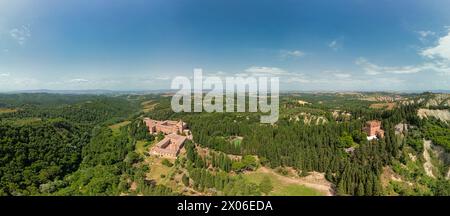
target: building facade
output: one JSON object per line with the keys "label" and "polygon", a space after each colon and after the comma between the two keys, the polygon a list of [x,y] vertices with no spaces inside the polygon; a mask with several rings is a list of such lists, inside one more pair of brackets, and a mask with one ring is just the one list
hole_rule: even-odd
{"label": "building facade", "polygon": [[369,141],[375,139],[384,137],[384,130],[381,129],[381,122],[377,120],[371,120],[373,121],[368,121],[367,120],[366,125],[363,129],[363,131],[367,133],[367,138]]}
{"label": "building facade", "polygon": [[144,121],[149,130],[150,133],[152,134],[161,132],[165,134],[169,134],[176,133],[181,134],[186,128],[186,123],[180,120],[181,121],[173,121],[167,120],[163,121],[159,121],[148,118],[145,118]]}
{"label": "building facade", "polygon": [[164,139],[160,140],[155,146],[150,149],[150,154],[159,156],[163,157],[176,158],[180,152],[183,146],[186,139],[192,139],[192,135],[187,128],[187,124],[182,121],[173,121],[167,120],[163,121],[159,121],[148,118],[144,118],[144,122],[148,128],[149,133],[153,134],[161,132],[165,135]]}
{"label": "building facade", "polygon": [[164,139],[163,139],[159,142],[150,150],[150,154],[159,156],[164,157],[176,158],[184,144],[186,138],[187,137],[175,134],[168,134],[170,135],[166,135]]}

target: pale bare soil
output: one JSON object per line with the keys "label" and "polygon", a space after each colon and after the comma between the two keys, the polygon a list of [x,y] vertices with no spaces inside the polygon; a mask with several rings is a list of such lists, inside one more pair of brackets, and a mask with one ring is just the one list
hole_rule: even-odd
{"label": "pale bare soil", "polygon": [[425,106],[427,107],[432,106],[444,105],[445,106],[450,106],[450,94],[438,94],[434,95],[434,98],[432,98],[427,101]]}
{"label": "pale bare soil", "polygon": [[281,175],[275,172],[271,169],[264,167],[262,167],[258,170],[264,173],[269,173],[278,177],[278,179],[284,182],[294,184],[298,184],[303,185],[307,187],[312,188],[322,193],[327,196],[334,196],[335,192],[333,188],[331,183],[326,180],[324,174],[322,173],[314,172],[310,172],[310,175],[309,175],[305,177],[298,178],[300,177],[289,177]]}
{"label": "pale bare soil", "polygon": [[311,104],[309,102],[301,100],[298,100],[298,103],[301,105]]}
{"label": "pale bare soil", "polygon": [[381,176],[381,183],[384,189],[385,188],[389,185],[389,183],[390,181],[403,182],[411,186],[413,183],[403,180],[401,176],[393,171],[391,167],[387,166],[383,168]]}
{"label": "pale bare soil", "polygon": [[152,100],[148,100],[150,101],[146,101],[141,103],[142,109],[142,111],[146,112],[150,112],[150,111],[154,110],[155,106],[159,104],[157,103],[156,103]]}
{"label": "pale bare soil", "polygon": [[433,117],[440,120],[445,122],[449,122],[450,120],[450,114],[449,110],[437,110],[423,109],[419,109],[417,114],[420,118],[424,118]]}
{"label": "pale bare soil", "polygon": [[431,141],[429,140],[424,140],[424,147],[423,156],[426,162],[424,164],[425,173],[429,176],[433,178],[435,178],[434,174],[433,173],[433,169],[434,167],[431,161],[431,157],[429,151],[433,151],[431,149]]}

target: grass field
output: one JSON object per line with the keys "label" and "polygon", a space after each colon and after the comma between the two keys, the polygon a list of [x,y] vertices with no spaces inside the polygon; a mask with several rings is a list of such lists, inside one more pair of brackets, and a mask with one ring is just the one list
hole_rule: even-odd
{"label": "grass field", "polygon": [[147,149],[148,145],[147,147],[145,146],[147,142],[145,141],[138,141],[137,140],[135,149],[136,153],[137,153],[141,155],[144,155],[144,153]]}
{"label": "grass field", "polygon": [[145,112],[149,112],[153,110],[158,103],[156,103],[152,100],[148,100],[150,101],[146,101],[141,103],[142,107],[142,111]]}
{"label": "grass field", "polygon": [[256,172],[252,172],[244,174],[244,178],[245,178],[249,181],[254,183],[259,184],[266,175],[272,181],[273,190],[268,194],[274,196],[319,196],[324,195],[319,192],[311,188],[301,185],[301,184],[284,181],[284,177],[273,173],[263,173],[259,171],[254,171]]}
{"label": "grass field", "polygon": [[4,122],[11,123],[9,124],[19,126],[26,125],[27,125],[42,121],[42,119],[40,118],[30,117],[32,118],[24,118],[11,120],[7,120]]}
{"label": "grass field", "polygon": [[389,103],[375,103],[370,105],[370,108],[377,109],[384,109],[391,110],[395,107],[395,103],[391,103],[393,102]]}
{"label": "grass field", "polygon": [[118,133],[121,127],[125,126],[131,123],[130,121],[123,121],[125,122],[121,122],[110,126],[109,127],[113,132],[114,133]]}
{"label": "grass field", "polygon": [[17,109],[5,108],[0,108],[0,114],[10,113],[17,112]]}
{"label": "grass field", "polygon": [[[169,178],[170,174],[174,172],[174,167],[168,167],[162,164],[162,160],[165,160],[162,158],[152,157],[149,162],[151,168],[149,173],[147,173],[147,179],[152,179],[159,183],[160,184],[166,184],[169,182]],[[168,160],[172,163],[176,160],[171,159]],[[161,175],[165,175],[164,179],[163,177],[162,179]]]}

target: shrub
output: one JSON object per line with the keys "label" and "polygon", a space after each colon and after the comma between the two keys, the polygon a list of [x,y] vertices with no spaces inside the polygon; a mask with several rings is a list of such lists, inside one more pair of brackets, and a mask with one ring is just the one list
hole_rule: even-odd
{"label": "shrub", "polygon": [[173,166],[173,162],[172,164],[168,159],[164,159],[162,162],[162,164],[168,167],[172,167]]}

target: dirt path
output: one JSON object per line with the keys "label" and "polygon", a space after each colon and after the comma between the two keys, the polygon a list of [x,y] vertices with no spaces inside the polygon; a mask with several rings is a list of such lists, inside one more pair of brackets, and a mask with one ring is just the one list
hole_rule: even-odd
{"label": "dirt path", "polygon": [[435,178],[435,177],[432,171],[433,169],[433,165],[431,161],[431,157],[429,151],[431,151],[431,141],[429,140],[424,140],[424,148],[423,155],[426,162],[425,162],[423,166],[424,166],[425,171],[427,175],[433,178]]}
{"label": "dirt path", "polygon": [[261,167],[259,170],[264,173],[269,173],[275,175],[280,180],[287,183],[304,185],[304,186],[312,188],[321,192],[327,196],[334,196],[334,190],[332,189],[332,185],[330,182],[326,181],[323,174],[318,173],[314,172],[314,173],[308,176],[301,178],[299,178],[283,176],[277,173],[272,170],[265,167]]}

